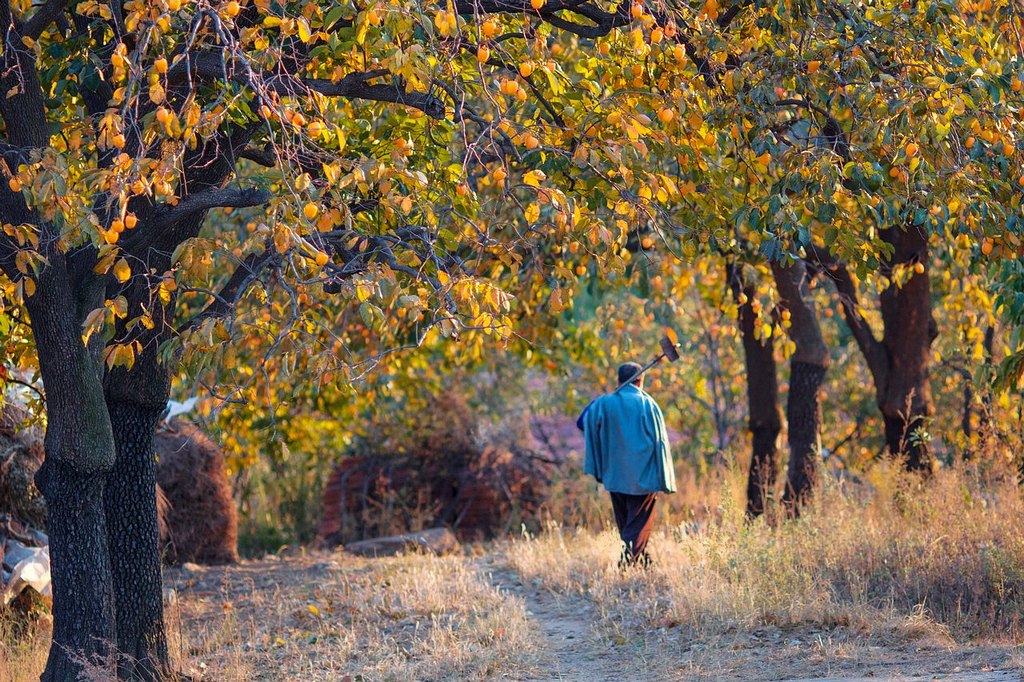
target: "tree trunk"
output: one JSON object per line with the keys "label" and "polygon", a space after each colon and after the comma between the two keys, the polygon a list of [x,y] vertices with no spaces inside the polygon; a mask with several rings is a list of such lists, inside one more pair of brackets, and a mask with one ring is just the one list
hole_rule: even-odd
{"label": "tree trunk", "polygon": [[107,669],[111,666],[112,644],[116,637],[105,517],[103,510],[104,475],[100,473],[82,476],[71,467],[48,456],[37,476],[36,483],[47,502],[53,601],[53,625],[52,644],[41,682],[77,682],[85,666]]}
{"label": "tree trunk", "polygon": [[110,665],[109,654],[116,636],[106,525],[103,504],[106,476],[114,462],[113,437],[103,399],[99,353],[101,341],[94,337],[91,349],[82,344],[81,310],[97,307],[102,300],[102,289],[86,287],[78,297],[73,296],[63,254],[51,247],[46,253],[49,263],[40,274],[36,294],[26,300],[46,395],[45,461],[37,476],[37,484],[47,503],[53,598],[53,640],[43,678],[44,682],[76,681],[85,667]]}
{"label": "tree trunk", "polygon": [[758,340],[755,335],[757,317],[751,304],[756,292],[754,286],[742,280],[742,276],[733,263],[728,263],[726,269],[726,275],[738,307],[738,321],[742,338],[747,381],[748,413],[748,428],[751,433],[751,461],[748,476],[746,513],[749,518],[754,518],[764,513],[777,477],[777,443],[782,424],[782,416],[778,393],[778,384],[773,342],[770,338]]}
{"label": "tree trunk", "polygon": [[819,465],[821,457],[820,430],[821,426],[820,389],[826,373],[826,367],[820,364],[801,362],[794,359],[791,363],[789,391],[787,401],[788,438],[790,447],[790,457],[788,465],[786,486],[783,498],[783,506],[791,516],[797,516],[810,499],[817,484]]}
{"label": "tree trunk", "polygon": [[813,305],[805,292],[811,280],[805,263],[800,260],[788,266],[773,261],[772,266],[781,308],[790,314],[790,336],[796,347],[790,363],[790,381],[787,405],[788,442],[790,451],[783,505],[790,516],[798,516],[811,497],[817,481],[821,454],[820,441],[820,389],[830,361]]}
{"label": "tree trunk", "polygon": [[[118,367],[108,370],[104,379],[105,399],[115,439],[117,459],[109,478],[106,506],[118,632],[119,674],[124,678],[149,682],[172,677],[164,623],[161,555],[157,514],[156,483],[155,428],[167,405],[170,389],[169,372],[159,361],[158,350],[167,333],[167,307],[150,302],[159,278],[137,277],[119,292],[127,297],[130,309],[140,306],[150,310],[154,324],[151,329],[118,330],[139,342],[141,350],[131,368]],[[158,261],[152,272],[163,272],[170,264]]]}
{"label": "tree trunk", "polygon": [[885,422],[886,440],[890,453],[904,459],[906,467],[911,470],[930,470],[932,465],[925,429],[933,410],[929,381],[930,347],[937,334],[936,325],[931,313],[930,283],[928,273],[928,235],[923,229],[912,227],[905,230],[895,228],[883,231],[881,236],[896,248],[885,270],[890,273],[896,264],[911,266],[920,263],[924,268],[924,273],[914,274],[901,287],[891,286],[879,295],[884,330],[882,343],[888,360],[888,371],[878,396],[878,403]]}
{"label": "tree trunk", "polygon": [[995,431],[995,421],[992,412],[992,380],[995,375],[993,356],[994,342],[994,327],[990,324],[986,329],[983,343],[985,354],[984,366],[987,380],[984,382],[980,399],[981,405],[978,422],[978,435],[981,441],[980,449],[984,450],[989,442],[999,434]]}
{"label": "tree trunk", "polygon": [[169,663],[163,616],[161,560],[159,547],[155,487],[156,462],[153,443],[155,426],[162,411],[134,403],[107,401],[117,449],[117,460],[108,478],[105,503],[117,624],[118,665],[121,677],[150,681],[166,679]]}

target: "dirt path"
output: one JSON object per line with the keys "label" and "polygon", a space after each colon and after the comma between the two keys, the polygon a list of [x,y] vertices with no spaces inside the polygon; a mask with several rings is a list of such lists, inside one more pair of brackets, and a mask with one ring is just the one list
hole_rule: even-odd
{"label": "dirt path", "polygon": [[476,560],[478,571],[503,593],[522,600],[541,640],[547,668],[530,679],[594,682],[617,680],[778,680],[784,682],[965,682],[1024,682],[1022,674],[1012,666],[1008,647],[960,647],[921,642],[877,646],[836,632],[825,641],[820,633],[777,630],[704,638],[687,638],[675,630],[653,629],[646,641],[611,641],[595,627],[599,620],[594,603],[579,595],[554,593],[539,581],[526,580],[492,556]]}
{"label": "dirt path", "polygon": [[627,644],[604,641],[593,627],[597,620],[593,604],[584,598],[575,595],[555,594],[538,583],[526,582],[515,572],[488,559],[481,559],[478,564],[479,569],[502,592],[521,599],[525,604],[529,618],[535,623],[544,649],[542,653],[548,667],[537,675],[529,679],[597,682],[603,680],[652,680],[661,678],[648,669],[646,654]]}

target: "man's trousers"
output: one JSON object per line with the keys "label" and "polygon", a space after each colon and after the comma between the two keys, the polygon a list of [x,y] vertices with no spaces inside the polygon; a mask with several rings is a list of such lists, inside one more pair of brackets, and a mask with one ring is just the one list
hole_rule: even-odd
{"label": "man's trousers", "polygon": [[622,493],[610,492],[615,519],[622,540],[625,545],[620,566],[633,565],[639,563],[645,565],[650,562],[646,549],[653,525],[654,517],[653,513],[658,494],[633,495]]}

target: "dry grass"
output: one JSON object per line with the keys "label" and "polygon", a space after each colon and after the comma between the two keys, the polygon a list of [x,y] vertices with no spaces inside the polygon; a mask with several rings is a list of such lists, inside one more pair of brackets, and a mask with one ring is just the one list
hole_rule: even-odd
{"label": "dry grass", "polygon": [[0,682],[38,682],[40,673],[45,666],[48,650],[50,631],[49,621],[40,621],[31,626],[28,633],[0,615]]}
{"label": "dry grass", "polygon": [[459,557],[437,558],[416,555],[371,561],[342,555],[316,555],[245,563],[233,569],[210,569],[184,584],[179,627],[189,647],[178,652],[185,666],[218,680],[284,679],[333,680],[360,674],[369,679],[398,680],[487,678],[503,671],[520,675],[534,663],[530,655],[536,648],[522,603],[505,598],[473,566],[469,559]]}
{"label": "dry grass", "polygon": [[1008,641],[1020,638],[1024,605],[1024,506],[1019,489],[1010,476],[987,478],[966,469],[942,471],[929,483],[903,474],[889,464],[879,464],[857,481],[831,482],[800,521],[771,524],[762,519],[750,525],[744,521],[741,500],[742,482],[737,475],[723,477],[719,508],[708,511],[702,524],[663,525],[652,543],[657,565],[645,573],[621,573],[615,568],[619,538],[610,531],[595,533],[550,524],[544,534],[513,541],[506,554],[509,564],[526,578],[539,578],[556,591],[576,591],[594,600],[604,615],[608,629],[638,632],[656,625],[685,626],[697,637],[766,626],[792,627],[804,624],[829,628],[841,626],[884,638],[928,637],[945,642],[976,639]]}
{"label": "dry grass", "polygon": [[[167,609],[172,653],[178,669],[201,678],[225,682],[257,680],[343,680],[360,675],[369,680],[484,679],[504,674],[520,678],[536,666],[537,641],[530,629],[522,602],[501,594],[475,569],[472,559],[460,557],[438,558],[414,555],[372,561],[343,555],[315,554],[244,562],[236,567],[211,567],[197,573],[167,570],[166,582],[179,588],[179,605]],[[21,640],[16,648],[0,648],[0,682],[36,680],[45,663],[48,630],[44,628],[33,637]]]}

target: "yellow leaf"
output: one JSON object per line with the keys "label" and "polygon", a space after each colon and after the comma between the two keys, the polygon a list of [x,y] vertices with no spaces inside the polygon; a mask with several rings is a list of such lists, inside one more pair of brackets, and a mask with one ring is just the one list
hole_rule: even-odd
{"label": "yellow leaf", "polygon": [[532,203],[527,206],[525,213],[525,217],[527,221],[531,223],[535,222],[539,219],[540,215],[540,208],[536,203]]}
{"label": "yellow leaf", "polygon": [[123,318],[127,315],[128,307],[128,302],[124,295],[115,298],[107,303],[108,306],[118,318]]}
{"label": "yellow leaf", "polygon": [[305,18],[300,16],[297,20],[298,33],[300,40],[304,43],[309,43],[311,36],[311,31],[308,23]]}
{"label": "yellow leaf", "polygon": [[102,327],[104,320],[106,309],[102,307],[92,310],[87,316],[83,324],[83,329],[82,338],[83,344],[87,345],[92,335]]}
{"label": "yellow leaf", "polygon": [[526,185],[537,187],[546,177],[545,173],[538,169],[536,170],[532,170],[525,174],[523,180]]}
{"label": "yellow leaf", "polygon": [[120,258],[115,264],[113,270],[115,276],[120,283],[126,282],[131,277],[131,269],[126,259]]}
{"label": "yellow leaf", "polygon": [[273,238],[275,249],[278,253],[284,254],[288,249],[291,242],[291,237],[287,228],[283,225],[279,224],[275,230]]}

